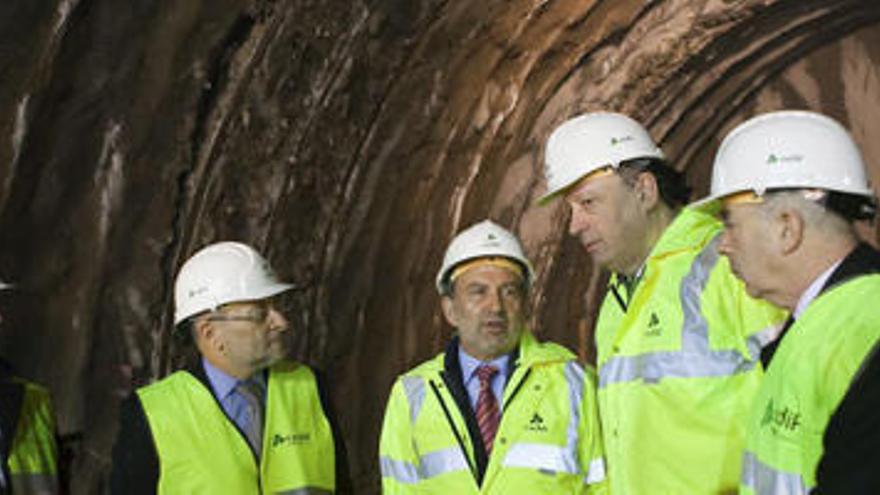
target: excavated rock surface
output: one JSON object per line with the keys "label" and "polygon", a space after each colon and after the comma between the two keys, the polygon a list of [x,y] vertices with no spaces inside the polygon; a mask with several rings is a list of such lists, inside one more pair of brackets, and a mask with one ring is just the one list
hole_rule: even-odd
{"label": "excavated rock surface", "polygon": [[358,493],[377,493],[376,441],[387,392],[394,376],[439,351],[450,334],[442,322],[432,281],[447,241],[461,227],[488,216],[520,233],[540,275],[533,294],[535,331],[542,337],[567,344],[589,361],[591,330],[603,280],[576,243],[565,236],[565,208],[534,206],[544,187],[540,174],[542,143],[553,126],[577,112],[602,109],[624,111],[645,122],[676,164],[705,193],[713,151],[726,130],[756,112],[786,107],[811,108],[829,113],[849,126],[862,145],[876,183],[880,156],[880,7],[875,0],[532,0],[443,1],[439,0],[210,1],[6,0],[0,4],[0,181],[0,274],[21,284],[17,293],[3,296],[2,352],[23,372],[51,386],[62,431],[73,454],[74,493],[96,493],[104,486],[120,396],[180,365],[185,349],[171,334],[171,280],[177,268],[195,249],[214,240],[239,239],[263,248],[283,276],[310,284],[295,300],[296,357],[330,372]]}

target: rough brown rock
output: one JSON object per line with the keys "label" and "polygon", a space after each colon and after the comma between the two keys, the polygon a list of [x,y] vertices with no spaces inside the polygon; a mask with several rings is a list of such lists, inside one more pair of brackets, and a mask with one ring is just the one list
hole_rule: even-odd
{"label": "rough brown rock", "polygon": [[830,113],[851,127],[879,181],[880,79],[880,8],[875,0],[618,0],[481,1],[393,0],[119,2],[106,0],[8,0],[0,3],[0,135],[6,136],[0,150],[0,274],[21,283],[22,291],[6,299],[3,351],[23,371],[52,386],[63,434],[76,433],[75,493],[100,493],[115,429],[115,403],[134,385],[163,375],[179,363],[180,347],[170,336],[171,277],[182,261],[203,243],[238,238],[263,248],[284,276],[312,283],[296,300],[297,357],[327,369],[333,374],[359,493],[377,493],[376,440],[388,387],[396,374],[437,352],[447,337],[431,282],[447,242],[459,228],[488,215],[521,234],[539,272],[534,315],[539,335],[566,343],[589,360],[591,327],[602,278],[574,242],[565,238],[565,209],[533,206],[543,187],[540,175],[542,142],[555,124],[582,110],[608,109],[627,112],[642,120],[704,193],[714,150],[722,133],[755,112],[785,107],[810,108]]}

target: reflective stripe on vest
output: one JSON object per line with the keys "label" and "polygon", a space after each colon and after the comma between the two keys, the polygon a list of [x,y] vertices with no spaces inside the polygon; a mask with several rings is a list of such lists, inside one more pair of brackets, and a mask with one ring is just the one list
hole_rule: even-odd
{"label": "reflective stripe on vest", "polygon": [[419,458],[419,466],[403,461],[395,460],[384,456],[380,457],[380,468],[382,476],[393,478],[403,484],[413,484],[425,479],[456,471],[468,471],[469,467],[466,460],[458,447],[450,448],[429,453]]}
{"label": "reflective stripe on vest", "polygon": [[805,495],[809,492],[799,474],[779,471],[759,461],[757,457],[751,452],[745,452],[743,459],[742,481],[745,486],[760,494],[789,495]]}
{"label": "reflective stripe on vest", "polygon": [[646,383],[656,383],[665,378],[690,378],[734,375],[751,370],[754,366],[763,341],[773,331],[774,327],[763,330],[748,340],[749,353],[756,359],[748,359],[736,350],[712,350],[709,344],[708,325],[701,311],[700,302],[702,293],[719,256],[716,247],[719,240],[717,236],[696,257],[687,275],[682,279],[680,289],[680,300],[683,313],[682,333],[682,348],[678,351],[659,351],[630,356],[615,356],[607,360],[599,369],[599,389],[612,384],[642,380]]}
{"label": "reflective stripe on vest", "polygon": [[[569,423],[566,429],[566,444],[564,448],[554,445],[531,443],[518,443],[511,445],[502,464],[506,467],[513,467],[537,469],[545,472],[551,470],[555,473],[561,472],[575,475],[581,472],[578,454],[578,427],[580,423],[580,406],[583,402],[584,372],[574,361],[565,364],[564,373],[569,391]],[[595,483],[604,479],[604,461],[600,459],[591,460],[589,470],[584,479],[584,483]]]}
{"label": "reflective stripe on vest", "polygon": [[411,421],[414,425],[420,412],[425,396],[425,381],[419,377],[404,377],[402,380],[410,410]]}
{"label": "reflective stripe on vest", "polygon": [[[515,467],[557,472],[577,475],[581,473],[578,450],[579,444],[578,428],[581,421],[581,407],[585,382],[584,371],[572,360],[564,365],[564,374],[568,388],[569,408],[569,422],[566,428],[566,442],[564,448],[554,445],[520,442],[510,446],[502,463],[503,467]],[[415,484],[422,480],[449,473],[469,470],[467,460],[458,446],[420,455],[418,466],[412,463],[392,459],[384,456],[380,458],[380,469],[383,477],[390,477],[403,484]],[[410,411],[410,418],[414,427],[425,398],[425,381],[422,377],[409,376],[402,379]],[[603,480],[605,476],[604,462],[601,458],[590,461],[589,473],[584,473],[584,483],[595,483]]]}
{"label": "reflective stripe on vest", "polygon": [[[419,457],[418,467],[413,463],[392,459],[385,456],[380,457],[380,470],[383,477],[390,477],[404,484],[411,484],[440,475],[457,471],[466,471],[470,468],[459,447],[452,447],[447,449],[431,452]],[[402,378],[402,382],[410,412],[410,421],[414,427],[425,399],[425,381],[422,377],[414,376],[407,376]]]}

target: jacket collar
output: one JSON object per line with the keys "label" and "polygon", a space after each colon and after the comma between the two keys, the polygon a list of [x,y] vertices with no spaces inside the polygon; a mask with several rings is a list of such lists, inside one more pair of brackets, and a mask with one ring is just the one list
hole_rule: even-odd
{"label": "jacket collar", "polygon": [[[522,334],[519,346],[512,351],[508,369],[508,380],[517,367],[531,367],[536,365],[556,363],[576,359],[575,355],[567,349],[561,346],[540,344],[529,329],[525,329]],[[436,363],[441,365],[447,373],[456,374],[461,378],[461,368],[458,356],[460,338],[456,336],[451,339],[444,352],[437,359]]]}
{"label": "jacket collar", "polygon": [[861,276],[880,273],[880,253],[869,245],[864,243],[860,243],[847,255],[825,283],[820,294],[836,286],[858,277]]}
{"label": "jacket collar", "polygon": [[707,244],[719,231],[720,223],[717,218],[704,212],[688,208],[683,208],[668,226],[660,237],[648,256],[649,259],[664,257],[685,250],[692,249],[695,244]]}
{"label": "jacket collar", "polygon": [[[706,245],[720,232],[720,223],[717,218],[707,213],[690,208],[683,208],[666,228],[651,250],[645,262],[640,269],[639,277],[643,276],[647,266],[651,260],[663,258],[684,251],[693,249],[694,245]],[[609,281],[609,286],[615,286],[621,283],[621,276],[613,272]]]}

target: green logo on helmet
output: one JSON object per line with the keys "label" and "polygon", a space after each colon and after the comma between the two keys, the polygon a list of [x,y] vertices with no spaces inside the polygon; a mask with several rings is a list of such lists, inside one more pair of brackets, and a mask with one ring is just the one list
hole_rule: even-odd
{"label": "green logo on helmet", "polygon": [[798,163],[804,161],[804,156],[799,154],[794,154],[781,156],[771,153],[768,157],[766,162],[768,165],[772,165],[794,163]]}
{"label": "green logo on helmet", "polygon": [[635,139],[631,136],[627,135],[626,136],[618,137],[612,137],[611,140],[611,145],[614,146],[624,143],[625,142],[632,141]]}

